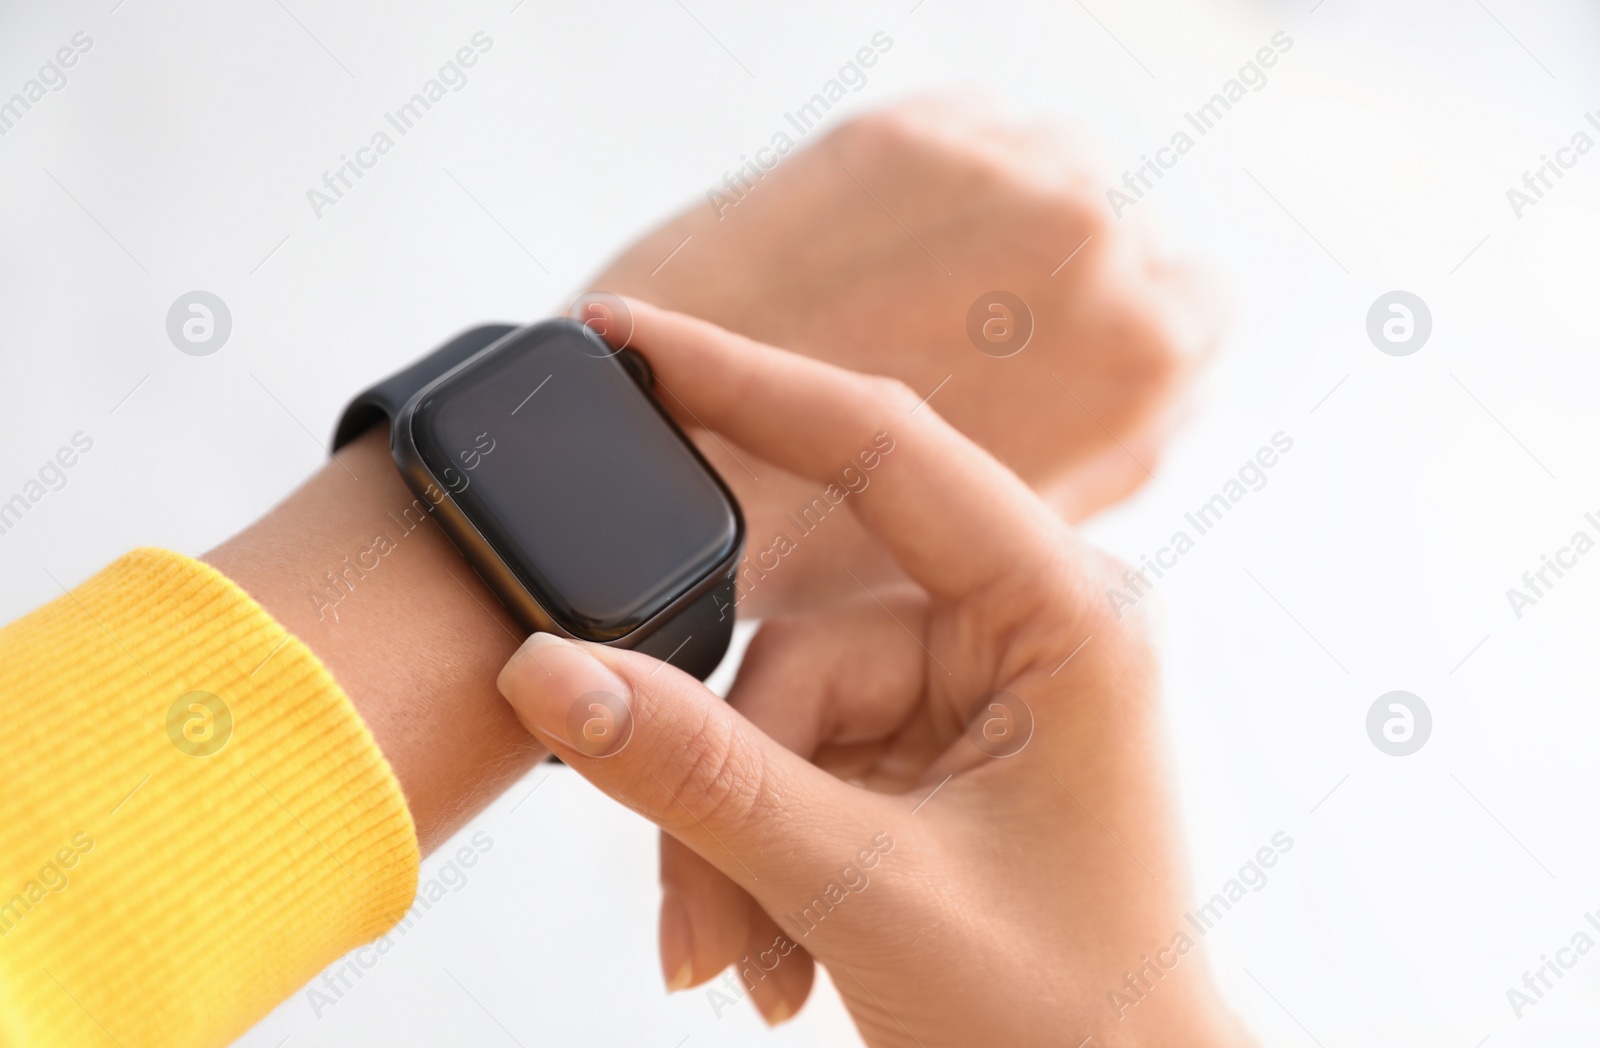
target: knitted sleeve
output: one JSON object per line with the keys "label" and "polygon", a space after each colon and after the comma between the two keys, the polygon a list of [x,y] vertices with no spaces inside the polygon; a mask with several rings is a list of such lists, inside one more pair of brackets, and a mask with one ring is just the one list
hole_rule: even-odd
{"label": "knitted sleeve", "polygon": [[416,836],[399,784],[349,700],[318,660],[237,586],[204,564],[164,550],[131,552],[81,586],[0,631],[0,1045],[216,1046],[231,1041],[338,956],[388,930],[412,903],[420,858]]}

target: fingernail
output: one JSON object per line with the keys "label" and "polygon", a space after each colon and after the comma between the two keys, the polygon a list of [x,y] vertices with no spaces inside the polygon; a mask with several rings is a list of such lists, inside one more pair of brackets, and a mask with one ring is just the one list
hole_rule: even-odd
{"label": "fingernail", "polygon": [[663,895],[660,919],[661,962],[668,992],[675,992],[689,987],[693,980],[692,952],[693,934],[687,909],[673,889],[666,888]]}
{"label": "fingernail", "polygon": [[763,1013],[763,1018],[770,1027],[776,1027],[786,1021],[792,1016],[792,1012],[786,1000],[780,999],[772,1005],[771,1011]]}
{"label": "fingernail", "polygon": [[632,734],[632,714],[627,700],[632,692],[625,682],[581,645],[543,632],[531,635],[505,665],[496,683],[526,728],[553,744],[559,753],[568,748],[591,757],[612,756],[623,748]]}
{"label": "fingernail", "polygon": [[592,289],[575,299],[568,310],[569,317],[583,324],[602,338],[615,350],[625,349],[631,340],[634,328],[632,313],[625,299],[610,292]]}

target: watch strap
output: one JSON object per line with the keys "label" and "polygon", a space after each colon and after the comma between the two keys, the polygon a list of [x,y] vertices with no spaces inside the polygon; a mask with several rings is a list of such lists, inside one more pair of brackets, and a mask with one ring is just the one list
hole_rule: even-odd
{"label": "watch strap", "polygon": [[516,329],[515,325],[491,324],[473,328],[462,333],[419,360],[364,391],[347,406],[336,428],[332,448],[336,452],[374,425],[391,421],[411,397],[431,382]]}

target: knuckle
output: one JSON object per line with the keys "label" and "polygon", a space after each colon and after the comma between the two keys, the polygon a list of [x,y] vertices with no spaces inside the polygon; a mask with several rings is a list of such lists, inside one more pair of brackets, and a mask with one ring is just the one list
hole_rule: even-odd
{"label": "knuckle", "polygon": [[667,756],[671,763],[653,774],[672,796],[666,801],[660,822],[669,828],[689,829],[698,826],[746,826],[763,806],[766,788],[765,766],[760,750],[741,737],[724,718],[708,716],[683,736],[682,744]]}
{"label": "knuckle", "polygon": [[1126,365],[1134,380],[1146,388],[1166,388],[1179,380],[1187,365],[1189,355],[1182,346],[1177,333],[1170,324],[1158,320],[1131,331],[1126,358]]}
{"label": "knuckle", "polygon": [[1182,336],[1179,324],[1153,295],[1137,293],[1129,288],[1107,312],[1104,318],[1103,343],[1115,350],[1110,362],[1123,387],[1130,392],[1159,393],[1180,384],[1192,365],[1195,355]]}
{"label": "knuckle", "polygon": [[924,121],[916,117],[914,107],[901,105],[883,108],[853,118],[834,131],[830,137],[844,156],[867,161],[899,152],[925,138]]}
{"label": "knuckle", "polygon": [[1110,362],[1121,380],[1133,389],[1164,390],[1179,387],[1206,357],[1220,335],[1225,309],[1203,281],[1164,275],[1143,262],[1136,271],[1107,271],[1100,284],[1099,343],[1110,351]]}
{"label": "knuckle", "polygon": [[781,660],[788,661],[798,652],[804,652],[817,633],[823,629],[823,621],[814,616],[798,615],[776,615],[763,621],[747,647],[744,661],[752,666]]}
{"label": "knuckle", "polygon": [[990,593],[984,612],[996,630],[995,635],[1019,665],[1044,666],[1047,674],[1063,665],[1063,657],[1082,642],[1086,646],[1071,662],[1078,671],[1090,666],[1123,667],[1149,662],[1155,647],[1143,598],[1150,590],[1129,583],[1132,568],[1093,546],[1079,545],[1055,559],[1037,565],[1035,570],[1012,576],[1007,585]]}
{"label": "knuckle", "polygon": [[1127,603],[1130,598],[1140,603],[1150,591],[1139,579],[1131,565],[1095,548],[1090,554],[1091,566],[1085,582],[1092,591],[1085,595],[1090,598],[1084,605],[1089,623],[1097,635],[1102,634],[1123,650],[1145,652],[1152,650],[1153,642],[1146,615],[1137,613],[1136,606]]}
{"label": "knuckle", "polygon": [[1090,239],[1095,243],[1085,245],[1085,249],[1090,258],[1105,256],[1105,244],[1114,234],[1114,222],[1103,201],[1088,191],[1075,186],[1056,190],[1051,194],[1045,209],[1053,218],[1057,228],[1056,233],[1063,239],[1077,244]]}
{"label": "knuckle", "polygon": [[883,376],[872,376],[866,380],[873,403],[900,413],[907,413],[919,404],[921,399],[908,383],[898,378]]}

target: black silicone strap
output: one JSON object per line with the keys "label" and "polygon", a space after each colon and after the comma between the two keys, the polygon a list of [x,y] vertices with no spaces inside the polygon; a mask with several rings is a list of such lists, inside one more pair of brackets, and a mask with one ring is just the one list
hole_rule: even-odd
{"label": "black silicone strap", "polygon": [[[346,408],[337,425],[332,446],[335,452],[376,424],[389,424],[409,399],[435,379],[517,329],[514,325],[492,324],[469,329],[421,359],[359,394]],[[734,621],[735,574],[731,572],[722,582],[636,643],[623,645],[661,659],[703,680],[718,666],[730,642]],[[623,362],[646,389],[652,384],[647,364],[638,355],[625,352]]]}
{"label": "black silicone strap", "polygon": [[412,396],[433,380],[476,354],[515,329],[514,325],[492,324],[470,329],[419,360],[363,392],[347,406],[337,426],[332,448],[337,451],[374,425],[390,421]]}

